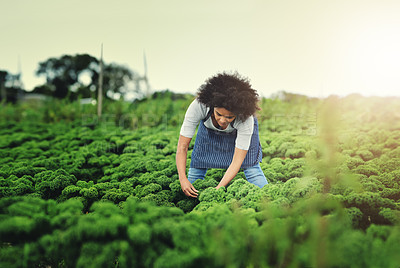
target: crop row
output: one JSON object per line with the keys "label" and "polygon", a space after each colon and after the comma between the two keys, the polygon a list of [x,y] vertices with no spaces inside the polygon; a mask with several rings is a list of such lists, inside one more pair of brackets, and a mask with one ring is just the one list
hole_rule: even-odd
{"label": "crop row", "polygon": [[[201,193],[196,199],[186,197],[181,190],[175,164],[176,146],[182,114],[177,113],[190,99],[174,103],[166,97],[141,102],[131,109],[136,121],[121,125],[120,120],[89,122],[86,116],[76,120],[47,123],[39,120],[0,121],[0,232],[1,238],[0,259],[5,266],[16,262],[16,267],[51,266],[81,267],[85,266],[122,267],[142,266],[169,267],[190,267],[196,264],[215,267],[274,267],[278,266],[349,267],[395,267],[399,247],[400,191],[400,126],[395,113],[390,113],[400,102],[390,102],[385,107],[386,99],[370,99],[351,96],[345,99],[311,100],[302,98],[289,100],[262,100],[260,115],[260,141],[263,148],[263,159],[261,167],[270,183],[261,189],[246,181],[243,172],[239,173],[227,187],[215,189],[225,170],[218,169],[208,170],[205,180],[198,180],[193,184]],[[326,116],[325,107],[336,110],[340,120],[335,121],[332,110]],[[159,107],[150,118],[151,107]],[[188,167],[193,143],[189,149]]]}

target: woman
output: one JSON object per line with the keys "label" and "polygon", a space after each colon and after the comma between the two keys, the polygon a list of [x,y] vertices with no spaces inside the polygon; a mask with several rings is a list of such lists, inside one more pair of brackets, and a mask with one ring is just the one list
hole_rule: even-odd
{"label": "woman", "polygon": [[[181,128],[176,155],[176,163],[182,190],[188,197],[198,197],[198,191],[191,185],[195,180],[204,178],[208,168],[220,168],[227,169],[223,177],[216,188],[226,186],[237,174],[242,167],[247,180],[261,188],[268,183],[259,165],[262,160],[262,153],[258,133],[258,122],[254,115],[257,110],[258,94],[251,86],[247,79],[243,78],[238,73],[232,74],[220,73],[210,78],[199,88],[197,98],[192,102],[187,110],[184,121]],[[192,138],[198,125],[199,127],[191,159],[190,169],[186,177],[186,170],[187,152]]]}

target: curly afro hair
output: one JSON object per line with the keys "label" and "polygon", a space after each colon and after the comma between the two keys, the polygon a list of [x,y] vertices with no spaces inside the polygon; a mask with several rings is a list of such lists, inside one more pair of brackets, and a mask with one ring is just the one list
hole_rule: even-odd
{"label": "curly afro hair", "polygon": [[247,78],[242,77],[238,73],[230,74],[225,73],[220,73],[206,80],[204,84],[199,87],[197,97],[200,102],[211,108],[218,107],[224,108],[234,114],[239,120],[244,121],[250,116],[255,114],[255,112],[261,108],[258,107],[259,95],[251,86]]}

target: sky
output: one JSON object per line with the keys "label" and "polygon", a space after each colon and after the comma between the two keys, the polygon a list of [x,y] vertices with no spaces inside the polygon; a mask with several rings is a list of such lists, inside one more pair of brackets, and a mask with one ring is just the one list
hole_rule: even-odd
{"label": "sky", "polygon": [[149,82],[153,90],[169,89],[181,93],[194,93],[206,79],[220,72],[236,72],[248,78],[260,95],[266,97],[283,90],[289,92],[324,98],[332,94],[342,96],[357,93],[367,96],[400,96],[400,0],[204,0],[200,1],[184,0],[121,0],[114,1],[92,0],[81,1],[77,0],[10,0],[1,2],[0,31],[2,35],[0,46],[0,69],[14,74],[21,70],[24,89],[31,90],[37,85],[44,84],[44,78],[34,76],[40,62],[67,54],[72,55],[84,53],[100,58],[101,43],[105,62],[124,65],[140,74],[144,73],[143,54],[146,54]]}

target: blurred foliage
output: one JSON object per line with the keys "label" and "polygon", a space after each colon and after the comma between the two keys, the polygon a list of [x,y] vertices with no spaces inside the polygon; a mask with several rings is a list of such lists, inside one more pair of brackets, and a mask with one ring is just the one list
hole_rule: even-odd
{"label": "blurred foliage", "polygon": [[3,104],[8,102],[9,103],[16,103],[21,95],[23,94],[22,83],[20,79],[21,78],[21,74],[12,74],[5,70],[0,70],[0,103]]}
{"label": "blurred foliage", "polygon": [[[67,98],[71,100],[79,98],[97,98],[98,83],[100,71],[100,63],[98,59],[88,54],[77,54],[75,55],[63,55],[58,58],[53,57],[39,63],[39,66],[36,72],[36,76],[43,76],[47,79],[45,84],[35,87],[32,92],[46,95],[61,99]],[[137,74],[127,67],[114,63],[109,64],[104,64],[103,83],[103,92],[104,96],[110,98],[115,93],[122,95],[126,94],[128,85]],[[143,92],[137,92],[137,88],[135,93],[143,95]]]}

